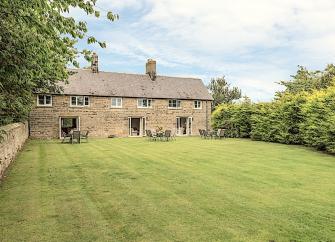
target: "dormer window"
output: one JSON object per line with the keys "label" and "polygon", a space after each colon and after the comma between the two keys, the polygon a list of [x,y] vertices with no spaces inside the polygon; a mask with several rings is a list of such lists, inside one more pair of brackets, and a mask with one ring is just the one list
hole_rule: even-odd
{"label": "dormer window", "polygon": [[80,107],[89,106],[89,97],[87,96],[71,96],[70,105],[72,107]]}
{"label": "dormer window", "polygon": [[48,107],[52,106],[52,96],[50,95],[37,95],[37,106],[50,106]]}

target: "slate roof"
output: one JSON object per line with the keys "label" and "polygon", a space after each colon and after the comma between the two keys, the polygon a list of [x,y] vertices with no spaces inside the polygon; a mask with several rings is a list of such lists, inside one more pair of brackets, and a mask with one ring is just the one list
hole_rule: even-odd
{"label": "slate roof", "polygon": [[207,89],[204,85],[201,79],[163,76],[157,76],[153,82],[148,75],[140,74],[131,74],[111,72],[106,72],[92,73],[90,69],[72,69],[71,71],[76,73],[69,77],[69,84],[65,85],[62,85],[64,89],[64,94],[71,95],[83,95],[104,96],[127,97],[159,98],[180,99],[189,99],[212,100],[212,98]]}

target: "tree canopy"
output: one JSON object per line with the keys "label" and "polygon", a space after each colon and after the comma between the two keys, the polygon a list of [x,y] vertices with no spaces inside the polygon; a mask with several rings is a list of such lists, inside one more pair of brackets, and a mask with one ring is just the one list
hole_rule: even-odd
{"label": "tree canopy", "polygon": [[237,87],[231,87],[229,83],[225,80],[225,76],[221,76],[223,77],[216,78],[212,78],[209,84],[208,83],[208,88],[210,91],[214,100],[213,99],[213,104],[212,108],[215,109],[219,104],[226,103],[232,103],[233,100],[240,99],[242,96],[241,90]]}
{"label": "tree canopy", "polygon": [[329,64],[323,71],[317,70],[315,71],[311,71],[306,68],[302,66],[298,66],[297,74],[290,76],[293,78],[288,81],[280,81],[279,84],[283,85],[286,89],[282,92],[278,92],[276,96],[281,96],[284,94],[296,94],[300,92],[306,91],[307,92],[311,92],[315,90],[320,90],[325,89],[335,84],[335,67],[333,64]]}
{"label": "tree canopy", "polygon": [[[32,97],[33,91],[37,89],[47,93],[60,91],[56,84],[60,81],[66,81],[69,74],[67,68],[68,63],[78,67],[77,59],[81,54],[89,61],[91,57],[91,52],[86,49],[79,50],[76,46],[77,41],[81,39],[86,39],[88,44],[98,43],[102,48],[106,47],[105,43],[97,40],[94,36],[88,35],[87,23],[81,21],[77,21],[72,17],[65,15],[73,8],[78,8],[82,10],[87,14],[99,17],[100,13],[96,7],[96,0],[0,0],[0,47],[0,125],[25,120],[28,115],[33,102]],[[118,15],[108,12],[105,17],[112,21],[118,19]]]}

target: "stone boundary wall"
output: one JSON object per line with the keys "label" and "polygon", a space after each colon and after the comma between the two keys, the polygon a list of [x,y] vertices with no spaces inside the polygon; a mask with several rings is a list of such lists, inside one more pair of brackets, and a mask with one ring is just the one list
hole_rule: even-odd
{"label": "stone boundary wall", "polygon": [[2,134],[3,138],[0,142],[0,179],[1,179],[6,169],[15,158],[16,155],[20,150],[27,139],[29,135],[28,124],[27,122],[23,123],[15,123],[0,127],[0,130],[4,130],[6,133]]}

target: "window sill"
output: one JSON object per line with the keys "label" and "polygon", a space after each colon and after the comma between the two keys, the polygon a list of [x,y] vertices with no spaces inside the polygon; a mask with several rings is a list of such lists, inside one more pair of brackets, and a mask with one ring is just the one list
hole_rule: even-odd
{"label": "window sill", "polygon": [[71,108],[87,108],[91,106],[76,106],[70,105]]}
{"label": "window sill", "polygon": [[43,108],[47,107],[48,108],[52,108],[54,106],[50,105],[36,105],[36,107],[43,107]]}

